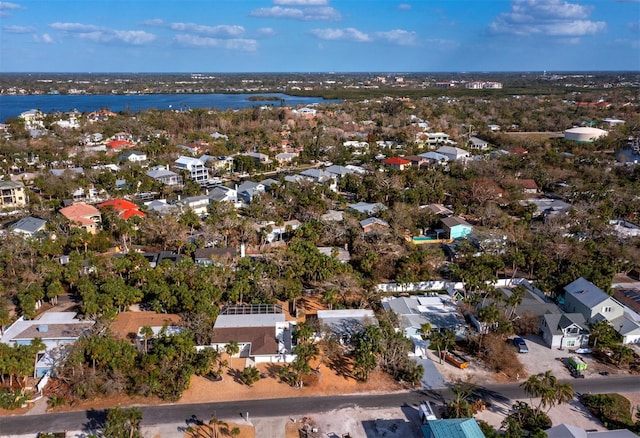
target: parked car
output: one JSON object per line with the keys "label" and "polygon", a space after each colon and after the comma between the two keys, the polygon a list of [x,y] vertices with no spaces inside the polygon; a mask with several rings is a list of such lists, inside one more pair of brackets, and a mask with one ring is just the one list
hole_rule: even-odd
{"label": "parked car", "polygon": [[519,353],[527,353],[529,352],[528,347],[524,339],[519,337],[517,337],[513,339],[513,343],[516,348],[517,348]]}

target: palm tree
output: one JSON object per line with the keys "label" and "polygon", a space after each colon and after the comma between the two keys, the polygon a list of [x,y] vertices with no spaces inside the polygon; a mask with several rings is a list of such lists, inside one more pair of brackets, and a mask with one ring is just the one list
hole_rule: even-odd
{"label": "palm tree", "polygon": [[229,357],[233,356],[239,353],[240,351],[239,345],[237,341],[231,340],[226,344],[224,348]]}
{"label": "palm tree", "polygon": [[144,354],[148,353],[148,340],[152,338],[154,334],[153,329],[149,326],[142,326],[140,330],[140,336],[143,338],[144,342]]}

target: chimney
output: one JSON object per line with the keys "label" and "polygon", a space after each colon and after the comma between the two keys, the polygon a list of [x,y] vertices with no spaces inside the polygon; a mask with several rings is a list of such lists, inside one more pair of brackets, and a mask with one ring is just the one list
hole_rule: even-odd
{"label": "chimney", "polygon": [[240,257],[243,258],[246,256],[246,252],[245,243],[242,243],[240,247]]}

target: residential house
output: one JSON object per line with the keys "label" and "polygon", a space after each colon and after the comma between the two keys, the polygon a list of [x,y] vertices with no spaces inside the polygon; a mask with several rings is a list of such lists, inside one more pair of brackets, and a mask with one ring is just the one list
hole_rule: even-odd
{"label": "residential house", "polygon": [[291,153],[283,152],[285,153],[280,153],[275,155],[275,158],[279,165],[281,165],[290,164],[293,160],[299,156],[299,154],[297,153]]}
{"label": "residential house", "polygon": [[368,309],[342,309],[338,310],[317,310],[317,318],[323,330],[325,337],[335,338],[346,344],[350,343],[352,337],[362,332],[366,326],[373,325],[378,325],[378,322],[373,311]]}
{"label": "residential house", "polygon": [[450,160],[449,156],[436,152],[432,151],[420,154],[417,156],[427,160],[429,164],[438,165],[446,165]]}
{"label": "residential house", "polygon": [[351,256],[345,244],[345,248],[337,247],[317,247],[318,251],[322,254],[327,256],[334,257],[342,263],[347,263],[351,260]]}
{"label": "residential house", "polygon": [[449,295],[434,292],[419,296],[397,297],[383,297],[381,304],[385,310],[394,312],[398,315],[400,328],[408,339],[413,342],[413,355],[426,357],[428,344],[422,338],[422,328],[427,322],[430,326],[431,330],[438,331],[446,329],[453,331],[459,339],[465,335],[466,323],[462,315],[458,310],[456,300]]}
{"label": "residential house", "polygon": [[435,152],[446,156],[452,161],[464,160],[470,156],[469,152],[463,149],[457,147],[451,146],[443,146],[436,150]]}
{"label": "residential house", "polygon": [[61,177],[65,176],[65,174],[69,177],[73,177],[79,175],[84,175],[85,173],[84,169],[81,167],[70,167],[68,168],[55,168],[50,170],[50,174],[54,176]]}
{"label": "residential house", "polygon": [[122,161],[128,161],[133,163],[141,164],[147,162],[147,154],[138,151],[132,150],[124,153],[118,156],[118,159]]}
{"label": "residential house", "polygon": [[[563,288],[565,293],[564,298],[564,307],[566,311],[581,313],[584,317],[588,324],[604,318],[609,321],[613,320],[623,315],[624,311],[622,304],[618,302],[595,285],[581,276],[579,278]],[[596,317],[599,315],[603,317]]]}
{"label": "residential house", "polygon": [[209,196],[201,195],[197,196],[187,197],[182,199],[176,204],[181,207],[183,211],[190,210],[202,218],[208,214],[208,209],[210,202]]}
{"label": "residential house", "polygon": [[518,179],[513,182],[521,188],[524,194],[529,195],[535,195],[539,193],[540,189],[536,183],[534,179]]}
{"label": "residential house", "polygon": [[269,157],[268,155],[262,153],[254,152],[243,153],[242,155],[252,158],[257,165],[264,164],[270,164],[272,161]]}
{"label": "residential house", "polygon": [[440,219],[445,231],[449,234],[449,239],[459,239],[466,238],[466,236],[472,232],[472,225],[465,221],[462,217],[458,216],[451,216]]}
{"label": "residential house", "polygon": [[150,169],[146,172],[147,176],[168,186],[181,187],[183,184],[183,177],[180,175],[168,169],[168,167],[162,166],[155,166]]}
{"label": "residential house", "polygon": [[342,211],[333,210],[329,210],[322,215],[321,214],[320,220],[324,222],[340,222],[344,220],[344,212]]}
{"label": "residential house", "polygon": [[343,146],[355,156],[363,155],[369,152],[369,142],[363,141],[351,140],[353,141],[347,141],[343,142]]}
{"label": "residential house", "polygon": [[18,116],[24,121],[24,125],[27,130],[38,129],[44,128],[44,115],[41,111],[36,109],[33,109],[28,111],[23,112]]}
{"label": "residential house", "polygon": [[174,167],[177,169],[188,172],[189,178],[198,183],[202,185],[206,184],[210,178],[208,170],[200,159],[191,157],[184,156],[180,156],[174,163]]}
{"label": "residential house", "polygon": [[536,206],[536,209],[533,213],[533,217],[537,217],[541,216],[545,219],[567,213],[572,207],[571,205],[559,199],[543,198],[529,198],[531,199],[521,200],[519,204],[523,205],[532,204]]}
{"label": "residential house", "polygon": [[64,346],[72,344],[94,325],[93,321],[76,319],[76,312],[47,312],[32,320],[26,320],[22,316],[8,327],[0,338],[0,342],[12,346],[29,344],[36,338],[41,338],[46,348],[37,355],[34,377],[42,377],[46,374],[52,372],[54,367],[63,360]]}
{"label": "residential house", "polygon": [[581,277],[564,287],[564,309],[569,312],[581,313],[589,324],[599,320],[607,320],[611,325],[622,337],[625,344],[632,343],[640,343],[640,316],[632,310],[610,296],[592,283]]}
{"label": "residential house", "polygon": [[148,212],[155,212],[162,215],[169,214],[175,214],[179,207],[173,204],[168,204],[165,199],[160,199],[158,200],[154,200],[143,203],[146,207]]}
{"label": "residential house", "polygon": [[404,158],[398,157],[391,157],[386,159],[382,160],[382,164],[383,163],[394,169],[402,171],[406,168],[411,166],[411,161]]}
{"label": "residential house", "polygon": [[485,436],[474,418],[452,418],[448,419],[435,419],[427,421],[427,423],[421,426],[421,430],[423,438],[485,438]]}
{"label": "residential house", "polygon": [[325,172],[334,176],[338,181],[342,178],[349,174],[362,174],[366,172],[365,170],[360,167],[351,165],[345,166],[336,165],[332,165],[325,168]]}
{"label": "residential house", "polygon": [[282,240],[296,230],[301,226],[301,222],[297,220],[291,220],[283,222],[282,225],[275,225],[275,222],[271,221],[254,224],[254,227],[258,233],[265,233],[264,240],[269,243]]}
{"label": "residential house", "polygon": [[107,148],[113,151],[126,149],[131,148],[135,146],[135,144],[127,140],[114,140],[110,141],[106,144]]}
{"label": "residential house", "polygon": [[230,202],[235,204],[238,200],[237,190],[225,186],[219,185],[221,186],[216,186],[209,190],[207,195],[212,201],[221,202]]}
{"label": "residential house", "polygon": [[469,147],[470,149],[483,151],[487,150],[489,146],[488,142],[479,138],[475,136],[471,136],[469,139]]}
{"label": "residential house", "polygon": [[389,224],[385,221],[376,217],[370,217],[366,219],[361,221],[360,220],[360,225],[363,230],[365,234],[373,231],[377,229],[385,228],[389,228]]}
{"label": "residential house", "polygon": [[441,132],[423,132],[416,135],[416,140],[422,143],[429,148],[434,148],[439,145],[449,144],[453,142],[450,139],[448,134]]}
{"label": "residential house", "polygon": [[589,332],[588,325],[581,313],[551,313],[542,315],[540,326],[542,337],[546,344],[551,348],[578,348],[587,347],[589,338]]}
{"label": "residential house", "polygon": [[44,232],[46,225],[47,221],[45,220],[29,216],[19,220],[8,228],[14,233],[23,235],[25,237],[34,237],[39,233]]}
{"label": "residential house", "polygon": [[83,203],[77,203],[61,209],[59,212],[71,222],[71,227],[76,227],[84,229],[91,234],[95,234],[100,230],[101,215],[98,209],[90,205]]}
{"label": "residential house", "polygon": [[322,169],[312,168],[300,172],[300,175],[313,182],[319,184],[323,184],[328,183],[334,187],[336,183],[336,179],[334,174],[328,172]]}
{"label": "residential house", "polygon": [[23,182],[5,181],[0,181],[0,209],[9,208],[16,208],[25,207],[27,204],[27,199]]}
{"label": "residential house", "polygon": [[404,157],[408,160],[409,160],[412,166],[419,169],[423,167],[427,167],[430,163],[430,161],[428,158],[417,155],[411,155]]}
{"label": "residential house", "polygon": [[168,261],[173,264],[177,263],[182,259],[182,255],[179,254],[172,251],[160,251],[156,252],[146,252],[142,253],[143,257],[149,262],[150,267],[154,268],[161,264],[164,261]]}
{"label": "residential house", "polygon": [[435,204],[428,204],[419,208],[423,208],[432,214],[438,216],[442,218],[448,217],[453,215],[453,211],[446,207],[441,204],[437,204],[433,203]]}
{"label": "residential house", "polygon": [[546,438],[637,438],[637,435],[629,430],[625,429],[620,429],[600,431],[594,430],[588,430],[568,424],[563,423],[545,430]]}
{"label": "residential house", "polygon": [[237,256],[237,250],[234,248],[225,247],[227,248],[207,247],[209,248],[200,248],[195,251],[194,258],[195,264],[201,266],[208,266],[215,265],[222,266],[226,265]]}
{"label": "residential house", "polygon": [[[100,198],[101,192],[92,186],[87,188],[79,188],[73,191],[72,198],[73,202],[97,202]],[[102,194],[107,194],[103,189]]]}
{"label": "residential house", "polygon": [[373,203],[359,202],[357,203],[348,205],[349,209],[357,211],[359,213],[364,214],[370,216],[386,210],[388,208],[381,203]]}
{"label": "residential house", "polygon": [[146,217],[146,214],[139,209],[138,205],[124,199],[114,199],[112,200],[106,201],[97,205],[101,209],[113,209],[118,215],[122,220],[127,220],[134,216],[142,218]]}
{"label": "residential house", "polygon": [[287,321],[280,305],[261,304],[257,305],[241,305],[224,307],[216,319],[213,329],[214,335],[214,342],[211,347],[222,351],[227,343],[233,341],[237,342],[240,348],[238,357],[250,359],[254,364],[269,362],[291,362],[296,357],[292,354],[293,348],[293,331],[295,327],[295,321]]}
{"label": "residential house", "polygon": [[245,202],[250,203],[254,197],[258,196],[264,193],[266,189],[264,185],[260,183],[247,180],[245,181],[236,188],[237,195]]}
{"label": "residential house", "polygon": [[219,156],[203,155],[199,158],[204,164],[210,167],[213,172],[228,173],[233,171],[234,165],[234,156]]}

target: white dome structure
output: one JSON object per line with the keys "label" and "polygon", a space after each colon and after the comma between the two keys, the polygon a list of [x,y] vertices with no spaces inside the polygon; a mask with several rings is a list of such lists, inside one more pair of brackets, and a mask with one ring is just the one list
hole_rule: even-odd
{"label": "white dome structure", "polygon": [[564,138],[567,140],[582,142],[592,142],[608,134],[608,132],[604,130],[596,128],[586,127],[574,127],[564,131]]}

